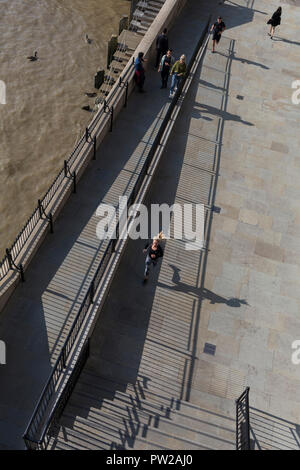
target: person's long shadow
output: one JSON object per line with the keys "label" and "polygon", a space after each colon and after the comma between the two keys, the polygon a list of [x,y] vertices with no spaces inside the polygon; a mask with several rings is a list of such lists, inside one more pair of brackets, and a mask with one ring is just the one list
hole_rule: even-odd
{"label": "person's long shadow", "polygon": [[179,272],[182,271],[174,265],[169,263],[169,265],[173,270],[172,283],[173,281],[174,286],[170,286],[164,285],[158,282],[158,286],[159,285],[164,288],[179,292],[192,293],[200,297],[210,300],[210,303],[213,304],[223,303],[231,307],[241,307],[241,305],[249,305],[245,299],[231,298],[228,299],[224,297],[220,296],[209,290],[205,288],[202,289],[198,287],[192,286],[181,281]]}
{"label": "person's long shadow", "polygon": [[289,44],[300,46],[300,42],[294,41],[292,41],[288,39],[282,38],[277,36],[273,36],[273,41],[278,42],[283,42]]}
{"label": "person's long shadow", "polygon": [[[240,57],[236,57],[234,51],[232,51],[229,57],[230,57],[230,59],[243,63],[250,65],[253,65],[261,68],[267,70],[271,69],[267,66],[258,62],[247,59]],[[223,52],[216,51],[218,54],[223,56],[228,57],[227,55],[222,53]]]}
{"label": "person's long shadow", "polygon": [[194,109],[201,108],[201,109],[197,111],[193,111],[193,117],[211,121],[213,119],[209,117],[202,116],[203,113],[207,113],[215,116],[219,116],[221,118],[225,121],[234,121],[249,126],[254,126],[254,124],[248,121],[243,120],[240,116],[230,113],[202,103],[195,103],[195,105]]}

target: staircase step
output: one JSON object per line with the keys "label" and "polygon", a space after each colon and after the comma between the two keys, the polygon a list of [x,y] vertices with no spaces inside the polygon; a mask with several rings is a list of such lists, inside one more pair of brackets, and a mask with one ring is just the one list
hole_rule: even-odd
{"label": "staircase step", "polygon": [[129,60],[132,54],[128,51],[127,50],[127,54],[125,50],[124,52],[122,51],[117,50],[114,54],[113,57],[114,60],[117,60],[125,63],[126,64]]}
{"label": "staircase step", "polygon": [[[128,433],[128,429],[125,428],[116,430],[115,435],[108,427],[105,432],[100,426],[89,422],[87,419],[80,417],[73,423],[72,427],[70,427],[63,425],[56,438],[52,438],[49,448],[59,448],[64,449],[64,445],[75,448],[79,450],[88,449],[94,450],[98,449],[109,450],[115,447],[120,450],[123,449],[141,448],[150,448],[162,450],[167,450],[168,448],[163,446],[162,442],[155,443],[138,435]],[[123,436],[120,432],[121,431],[125,432]]]}
{"label": "staircase step", "polygon": [[124,29],[121,33],[118,38],[118,44],[121,46],[126,45],[126,48],[133,51],[136,49],[139,44],[141,40],[141,38],[139,35],[132,31],[126,30]]}
{"label": "staircase step", "polygon": [[189,417],[185,416],[174,410],[156,410],[151,408],[151,404],[145,404],[140,408],[132,408],[132,402],[123,400],[112,401],[103,400],[100,409],[96,407],[89,401],[89,409],[82,408],[81,403],[85,401],[79,395],[76,406],[72,400],[72,406],[68,405],[65,413],[74,415],[83,414],[92,422],[102,421],[112,425],[120,420],[129,420],[137,426],[140,424],[148,425],[181,437],[190,437],[190,440],[196,441],[195,433],[200,435],[216,448],[235,448],[235,423],[230,422],[219,415],[215,416],[202,410],[201,418]]}
{"label": "staircase step", "polygon": [[115,71],[119,73],[123,71],[126,65],[126,63],[120,62],[116,60],[113,60],[110,64],[109,70],[114,73]]}
{"label": "staircase step", "polygon": [[116,423],[115,429],[110,421],[109,423],[109,416],[104,421],[104,414],[101,414],[102,422],[95,422],[82,417],[77,417],[75,421],[66,414],[61,421],[63,428],[69,430],[70,434],[77,439],[81,436],[82,443],[81,446],[86,446],[90,449],[105,448],[111,448],[111,442],[117,442],[121,438],[121,444],[127,448],[135,448],[135,443],[136,439],[144,438],[153,445],[162,447],[166,449],[176,449],[180,450],[195,449],[216,449],[213,441],[202,433],[201,434],[190,431],[187,435],[196,437],[197,441],[190,440],[189,438],[172,434],[167,431],[161,430],[151,426],[139,424],[135,426],[131,423],[123,423],[120,418]]}
{"label": "staircase step", "polygon": [[106,393],[106,398],[110,397],[112,400],[116,394],[124,392],[132,395],[137,399],[141,400],[142,399],[150,400],[152,404],[156,403],[160,406],[170,407],[174,407],[175,400],[173,396],[168,396],[167,394],[161,395],[161,389],[156,393],[144,387],[139,381],[134,385],[126,382],[116,381],[110,378],[96,375],[87,369],[84,369],[81,374],[79,382],[74,391],[80,390],[93,389],[94,386],[96,390],[103,397]]}
{"label": "staircase step", "polygon": [[[193,405],[179,400],[171,400],[165,397],[149,393],[143,397],[140,393],[138,396],[135,389],[123,391],[115,390],[113,396],[106,398],[104,393],[111,390],[111,383],[102,381],[99,387],[99,382],[93,383],[92,378],[86,373],[81,379],[80,386],[74,390],[74,402],[78,403],[82,396],[87,396],[91,399],[95,396],[101,396],[101,401],[121,404],[125,404],[129,406],[135,406],[137,410],[141,410],[147,412],[156,413],[161,416],[177,415],[183,419],[202,420],[208,423],[214,423],[225,429],[231,430],[235,430],[235,420],[223,414],[218,413],[202,408]],[[92,405],[96,406],[100,403],[94,400]]]}

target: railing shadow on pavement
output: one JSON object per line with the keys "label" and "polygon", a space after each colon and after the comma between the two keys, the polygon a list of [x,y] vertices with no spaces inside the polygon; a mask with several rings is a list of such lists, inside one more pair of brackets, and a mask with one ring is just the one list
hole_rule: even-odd
{"label": "railing shadow on pavement", "polygon": [[254,407],[250,405],[249,409],[250,415],[250,433],[256,450],[300,450],[300,425]]}

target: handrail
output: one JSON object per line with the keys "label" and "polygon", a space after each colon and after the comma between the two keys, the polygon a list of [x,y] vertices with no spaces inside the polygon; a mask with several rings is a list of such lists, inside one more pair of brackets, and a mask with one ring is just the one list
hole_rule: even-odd
{"label": "handrail", "polygon": [[250,441],[250,427],[249,404],[249,395],[250,387],[246,387],[244,391],[236,401],[236,450],[251,450]]}
{"label": "handrail", "polygon": [[[71,328],[62,348],[61,352],[54,366],[51,374],[42,392],[29,423],[23,436],[27,448],[30,449],[38,444],[38,448],[43,448],[43,440],[46,434],[48,425],[50,418],[48,418],[46,427],[43,426],[44,416],[51,402],[56,391],[56,386],[64,369],[71,350],[77,338],[81,327],[85,319],[90,306],[93,304],[94,296],[110,259],[115,250],[116,244],[119,238],[118,221],[115,228],[116,238],[110,239],[97,269],[74,320]],[[179,98],[198,52],[205,39],[211,19],[209,19],[192,56],[188,66],[186,75],[180,84],[163,120],[139,175],[127,201],[127,210],[133,204],[144,180],[168,123]],[[41,434],[41,438],[37,440],[34,434]],[[203,48],[207,45],[208,38]],[[34,443],[31,446],[30,442]]]}
{"label": "handrail", "polygon": [[24,439],[27,449],[32,450],[46,450],[50,439],[51,430],[56,426],[71,393],[76,383],[82,369],[89,355],[89,339],[87,339],[79,356],[77,360],[74,368],[68,379],[68,387],[65,388],[57,401],[54,405],[51,414],[48,419],[45,426],[42,434],[41,439],[37,440],[33,438],[28,438],[26,432],[24,435]]}

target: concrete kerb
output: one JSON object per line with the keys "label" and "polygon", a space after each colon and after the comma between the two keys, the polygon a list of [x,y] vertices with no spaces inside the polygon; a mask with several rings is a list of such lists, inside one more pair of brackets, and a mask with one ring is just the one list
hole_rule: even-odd
{"label": "concrete kerb", "polygon": [[[69,360],[67,362],[67,366],[58,386],[57,397],[52,407],[51,414],[60,398],[67,384],[68,380],[74,369],[78,358],[79,357],[86,342],[92,335],[114,278],[130,237],[128,234],[117,242],[116,249],[110,260],[98,287],[95,293],[94,302],[90,307],[85,320],[84,320],[80,330],[80,334],[73,346]],[[157,149],[144,181],[135,201],[135,213],[129,218],[128,233],[130,233],[133,227],[135,215],[139,212],[139,205],[143,204],[159,165],[166,146],[186,95],[189,89],[196,71],[201,62],[207,47],[209,36],[208,36],[196,57],[194,64],[183,88],[181,97],[176,104],[162,138],[160,144]]]}
{"label": "concrete kerb", "polygon": [[[172,24],[183,8],[187,0],[167,0],[163,6],[146,34],[142,39],[138,47],[134,52],[132,57],[136,57],[139,51],[143,51],[146,59],[152,58],[155,52],[156,38],[163,28],[168,27]],[[41,220],[34,229],[25,246],[14,261],[18,266],[21,262],[25,272],[48,233],[48,220]],[[20,277],[19,273],[15,271],[10,271],[5,278],[0,281],[0,313],[20,281]],[[57,219],[63,207],[72,193],[72,183],[67,179],[60,192],[53,199],[47,208],[47,212],[52,214],[54,222]],[[70,169],[71,172],[76,171],[76,178],[78,182],[90,162],[93,149],[91,145],[87,142]],[[113,121],[124,107],[125,90],[119,86],[118,80],[114,85],[107,97],[107,101],[109,105],[114,107],[114,112]],[[98,122],[93,130],[96,137],[96,149],[98,150],[100,145],[104,138],[110,130],[110,115],[104,115]],[[120,77],[124,79],[129,74],[128,83],[128,97],[130,96],[135,87],[134,76],[130,72],[133,67],[131,58],[128,62]],[[89,129],[97,119],[99,113],[103,111],[103,104],[102,107],[94,117],[89,126]]]}

